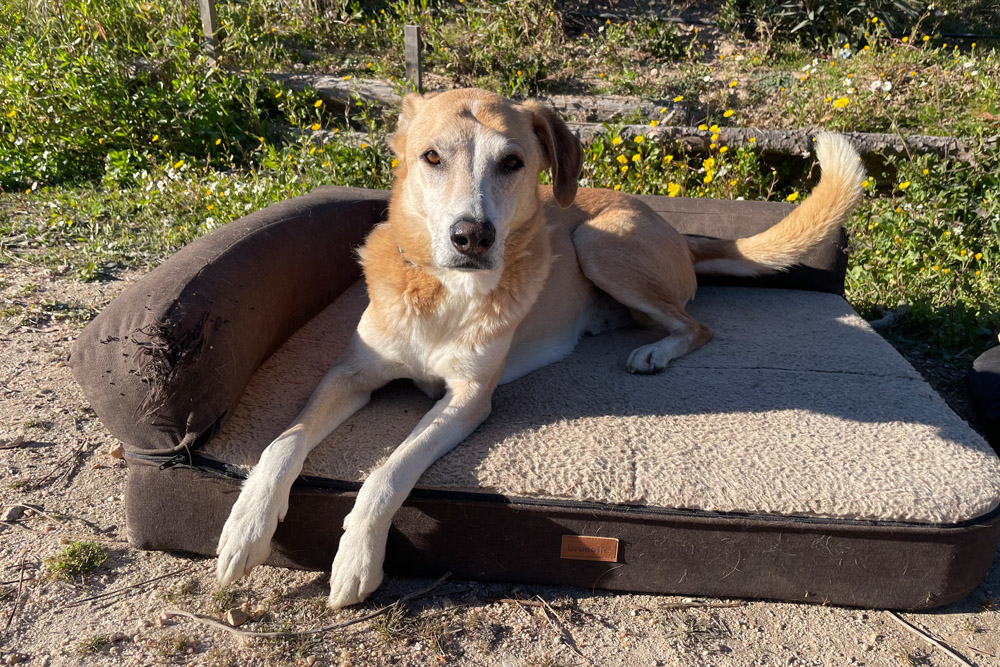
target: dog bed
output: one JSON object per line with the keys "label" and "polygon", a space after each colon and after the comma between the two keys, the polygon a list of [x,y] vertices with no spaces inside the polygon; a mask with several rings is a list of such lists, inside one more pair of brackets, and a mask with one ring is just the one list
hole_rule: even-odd
{"label": "dog bed", "polygon": [[[986,576],[1000,537],[1000,472],[996,455],[883,339],[873,332],[841,297],[847,257],[843,238],[815,250],[793,271],[752,279],[705,282],[689,311],[713,329],[715,340],[654,376],[628,375],[623,366],[630,350],[659,336],[639,327],[583,339],[575,354],[496,390],[492,415],[468,439],[428,469],[392,524],[384,569],[393,575],[436,576],[449,569],[456,577],[662,593],[767,598],[906,609],[937,606],[966,596]],[[128,465],[126,507],[129,542],[139,548],[212,554],[241,482],[263,448],[290,422],[346,343],[367,301],[353,249],[385,214],[388,193],[326,186],[227,225],[189,245],[123,293],[80,334],[70,357],[73,372],[100,418],[125,446]],[[406,381],[376,391],[372,401],[314,450],[291,494],[290,507],[273,540],[272,565],[328,569],[336,550],[342,522],[362,481],[408,433],[432,402]],[[649,197],[645,201],[684,233],[733,238],[758,233],[786,215],[791,205]]]}

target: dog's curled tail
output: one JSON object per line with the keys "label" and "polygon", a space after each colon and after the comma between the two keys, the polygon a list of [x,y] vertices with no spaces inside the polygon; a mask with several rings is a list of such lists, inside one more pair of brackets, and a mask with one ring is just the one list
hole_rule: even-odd
{"label": "dog's curled tail", "polygon": [[858,154],[846,138],[838,134],[824,133],[816,138],[816,154],[822,170],[820,181],[809,196],[791,213],[774,226],[757,235],[732,241],[687,236],[697,273],[751,276],[767,272],[786,269],[794,265],[810,250],[833,236],[846,221],[854,208],[862,198],[865,173]]}

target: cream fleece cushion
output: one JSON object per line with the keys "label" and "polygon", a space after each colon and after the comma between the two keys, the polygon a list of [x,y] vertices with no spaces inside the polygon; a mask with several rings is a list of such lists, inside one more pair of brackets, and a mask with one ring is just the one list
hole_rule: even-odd
{"label": "cream fleece cushion", "polygon": [[[422,475],[418,487],[496,493],[508,496],[666,508],[942,524],[960,523],[990,512],[1000,501],[1000,469],[994,452],[841,297],[824,293],[759,288],[703,287],[689,311],[712,328],[715,340],[654,376],[629,375],[624,364],[631,349],[659,338],[659,332],[634,328],[583,339],[574,355],[497,389],[491,416],[476,432]],[[229,463],[250,467],[263,449],[291,421],[345,345],[367,301],[360,281],[295,335],[258,370],[226,426],[203,453]],[[362,481],[405,437],[433,402],[404,381],[374,393],[372,402],[333,433],[310,455],[302,474],[352,482]]]}

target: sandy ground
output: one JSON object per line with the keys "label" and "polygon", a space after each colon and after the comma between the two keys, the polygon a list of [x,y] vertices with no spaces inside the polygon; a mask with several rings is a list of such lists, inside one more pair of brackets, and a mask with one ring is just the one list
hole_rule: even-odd
{"label": "sandy ground", "polygon": [[[82,324],[136,276],[108,283],[83,283],[30,265],[15,264],[0,269],[0,444],[0,512],[9,519],[0,525],[0,664],[58,665],[151,664],[237,665],[458,664],[509,665],[677,665],[938,665],[961,664],[925,638],[906,631],[889,612],[755,601],[738,601],[603,593],[580,589],[449,581],[403,609],[341,629],[306,638],[243,639],[179,617],[161,618],[163,609],[173,608],[221,617],[230,609],[241,608],[251,617],[241,628],[253,630],[301,630],[358,618],[428,584],[421,580],[389,578],[373,599],[355,609],[337,613],[326,610],[326,574],[263,567],[228,590],[220,591],[212,576],[213,560],[133,550],[126,543],[122,501],[126,471],[123,462],[109,455],[115,441],[97,420],[63,362]],[[984,583],[966,600],[932,612],[901,615],[973,665],[1000,665],[1000,562],[996,562]],[[68,581],[54,579],[45,561],[77,539],[102,543],[110,557],[91,574]],[[18,434],[25,438],[20,445],[9,447]]]}

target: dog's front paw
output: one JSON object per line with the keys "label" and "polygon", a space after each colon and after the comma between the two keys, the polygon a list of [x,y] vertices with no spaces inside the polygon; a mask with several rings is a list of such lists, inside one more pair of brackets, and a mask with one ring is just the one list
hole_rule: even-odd
{"label": "dog's front paw", "polygon": [[331,588],[328,606],[333,609],[338,609],[361,602],[381,584],[383,577],[382,565],[384,560],[387,532],[371,527],[354,527],[349,518],[345,523],[346,531],[342,537],[333,564],[330,582]]}
{"label": "dog's front paw", "polygon": [[664,340],[640,347],[632,351],[627,362],[627,369],[629,373],[648,374],[656,373],[664,370],[672,359],[676,357],[669,345],[664,345]]}
{"label": "dog's front paw", "polygon": [[263,563],[269,555],[271,548],[270,543],[278,522],[283,517],[284,511],[272,500],[254,493],[249,489],[244,489],[233,508],[223,528],[217,550],[218,558],[216,572],[220,585],[227,585],[247,574],[255,567]]}

